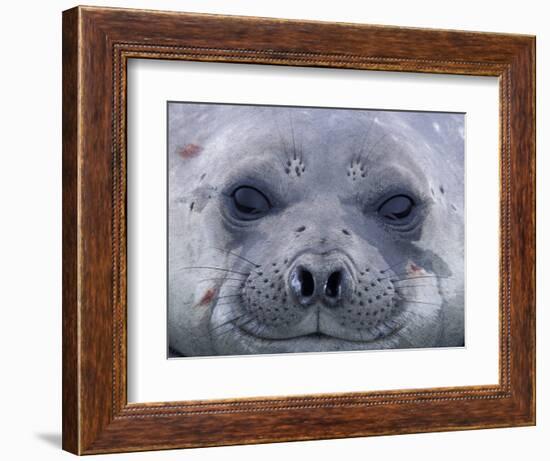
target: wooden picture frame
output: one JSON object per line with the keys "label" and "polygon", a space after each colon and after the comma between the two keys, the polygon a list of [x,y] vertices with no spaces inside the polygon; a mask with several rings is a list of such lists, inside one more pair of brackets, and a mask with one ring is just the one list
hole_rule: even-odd
{"label": "wooden picture frame", "polygon": [[[63,449],[76,454],[85,454],[255,443],[531,425],[535,424],[535,38],[531,36],[347,24],[87,7],[76,7],[63,13]],[[498,76],[500,92],[500,314],[499,385],[301,396],[129,404],[126,392],[126,96],[126,63],[133,58],[227,62],[488,76]]]}

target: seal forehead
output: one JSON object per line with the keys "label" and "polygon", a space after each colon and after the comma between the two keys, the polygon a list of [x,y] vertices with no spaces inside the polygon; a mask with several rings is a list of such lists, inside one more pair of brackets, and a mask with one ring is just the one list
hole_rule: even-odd
{"label": "seal forehead", "polygon": [[379,122],[387,117],[354,110],[339,110],[313,109],[290,111],[279,111],[273,108],[266,109],[251,108],[239,110],[237,116],[231,118],[231,123],[206,147],[215,151],[219,161],[231,166],[243,162],[256,162],[260,157],[263,163],[271,162],[292,178],[302,177],[317,184],[332,181],[341,185],[351,163],[354,159],[363,169],[363,177],[367,177],[369,171],[382,169],[392,164],[399,164],[411,172],[421,175],[421,169],[417,166],[422,156],[421,142],[417,139],[408,139],[392,126],[391,121]]}
{"label": "seal forehead", "polygon": [[[177,161],[171,161],[183,170],[183,176],[192,171],[201,171],[200,178],[205,176],[217,183],[224,182],[231,176],[246,173],[253,175],[271,177],[278,181],[294,180],[312,189],[341,189],[350,185],[343,181],[347,175],[353,187],[366,186],[372,181],[391,180],[395,168],[408,171],[408,175],[419,179],[423,187],[427,186],[426,174],[439,176],[449,169],[445,163],[450,155],[463,155],[463,123],[457,123],[457,116],[452,114],[429,114],[367,110],[197,104],[193,105],[175,104],[170,110],[170,145],[176,159],[193,162],[195,170],[183,166]],[[460,206],[462,171],[455,167],[443,180],[433,179],[427,189],[456,191],[454,200]],[[219,166],[213,170],[213,161]],[[192,177],[183,181],[189,184]]]}
{"label": "seal forehead", "polygon": [[356,111],[338,111],[322,109],[289,109],[254,107],[225,107],[215,110],[216,114],[209,118],[210,122],[215,122],[203,128],[199,127],[197,133],[205,129],[212,131],[205,143],[205,149],[223,161],[223,157],[231,162],[244,157],[259,157],[277,162],[293,171],[302,166],[297,164],[285,165],[285,161],[299,158],[310,165],[319,164],[344,167],[349,154],[359,149],[357,145],[362,139],[365,129],[365,117]]}

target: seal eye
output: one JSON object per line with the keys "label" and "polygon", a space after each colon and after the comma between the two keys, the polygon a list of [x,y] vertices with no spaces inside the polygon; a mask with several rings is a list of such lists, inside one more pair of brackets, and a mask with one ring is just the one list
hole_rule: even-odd
{"label": "seal eye", "polygon": [[265,195],[255,188],[246,186],[241,186],[234,191],[232,195],[233,202],[239,218],[247,220],[257,219],[263,216],[271,209],[271,205]]}
{"label": "seal eye", "polygon": [[378,212],[386,219],[392,221],[397,221],[405,219],[410,215],[413,209],[414,205],[413,200],[409,197],[405,195],[397,195],[392,197],[387,200],[379,207]]}

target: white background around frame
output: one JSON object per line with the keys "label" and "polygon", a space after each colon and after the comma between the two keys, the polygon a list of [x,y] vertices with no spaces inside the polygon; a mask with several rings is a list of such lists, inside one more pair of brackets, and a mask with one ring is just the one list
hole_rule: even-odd
{"label": "white background around frame", "polygon": [[[498,78],[330,69],[131,59],[128,64],[128,210],[128,398],[130,402],[142,402],[343,392],[498,384],[498,341],[499,128]],[[166,221],[166,104],[167,100],[410,110],[465,112],[466,119],[466,347],[352,352],[287,354],[202,358],[166,359]]]}
{"label": "white background around frame", "polygon": [[[47,2],[7,2],[3,8],[0,42],[4,44],[0,115],[3,129],[0,138],[0,193],[2,208],[2,225],[0,229],[0,302],[3,318],[0,337],[3,379],[0,388],[4,397],[0,427],[3,436],[0,456],[5,459],[75,460],[74,456],[61,450],[61,89],[61,11],[77,4],[74,0],[55,0]],[[550,212],[550,185],[550,138],[550,84],[550,38],[547,5],[539,0],[516,2],[466,0],[445,4],[438,0],[367,2],[340,0],[336,2],[299,2],[295,0],[103,0],[86,0],[86,4],[288,18],[533,34],[537,34],[537,206],[539,213],[537,224],[537,427],[528,427],[285,443],[94,456],[92,460],[215,461],[276,461],[296,459],[323,461],[370,458],[415,461],[462,461],[487,456],[500,461],[543,460],[547,458],[550,435],[550,356],[550,286],[548,282],[550,274]]]}

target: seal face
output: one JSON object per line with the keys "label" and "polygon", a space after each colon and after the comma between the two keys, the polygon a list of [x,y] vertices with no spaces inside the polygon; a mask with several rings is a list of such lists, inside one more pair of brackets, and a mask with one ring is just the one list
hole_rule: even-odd
{"label": "seal face", "polygon": [[169,285],[168,326],[170,348],[174,356],[226,355],[464,346],[464,160],[463,115],[456,114],[177,103],[169,103]]}

